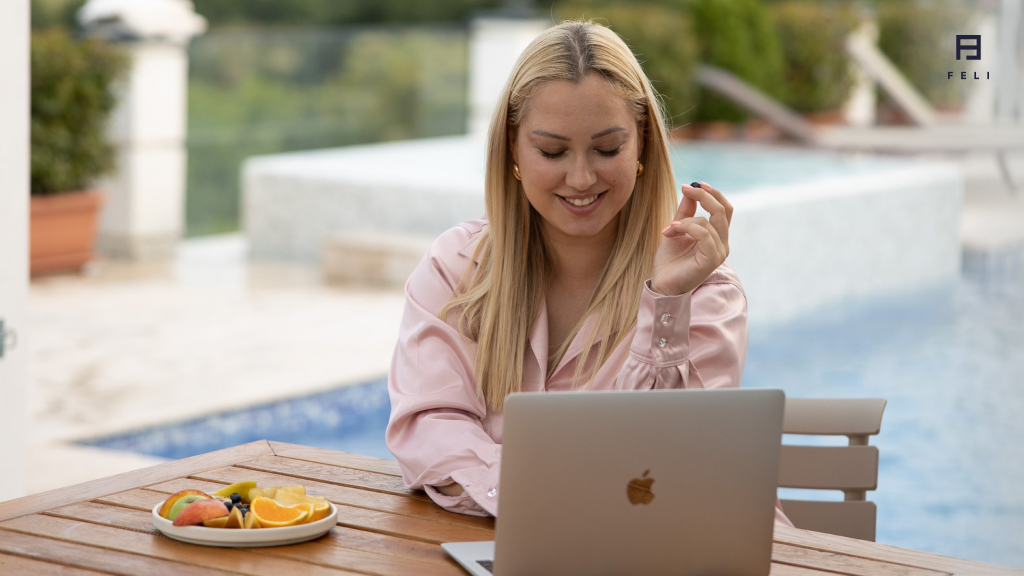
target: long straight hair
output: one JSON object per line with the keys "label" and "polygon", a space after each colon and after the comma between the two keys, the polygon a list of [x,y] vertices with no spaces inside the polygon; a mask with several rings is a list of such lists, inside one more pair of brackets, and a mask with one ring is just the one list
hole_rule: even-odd
{"label": "long straight hair", "polygon": [[[555,270],[543,235],[540,216],[530,204],[518,180],[513,176],[509,134],[515,134],[527,109],[529,98],[541,83],[555,79],[579,83],[591,72],[599,73],[630,104],[643,145],[640,160],[646,169],[636,180],[631,197],[619,212],[615,243],[583,315],[549,360],[546,378],[550,378],[587,318],[596,311],[600,319],[583,349],[573,376],[573,388],[589,382],[636,322],[644,281],[652,276],[655,255],[661,240],[660,229],[670,222],[678,205],[666,141],[666,131],[661,103],[629,47],[610,29],[590,21],[566,21],[543,32],[526,48],[514,66],[492,118],[489,131],[485,187],[485,203],[488,220],[472,258],[480,263],[473,273],[464,274],[451,299],[440,309],[439,318],[446,319],[450,311],[460,310],[457,325],[462,338],[477,343],[474,373],[479,391],[491,411],[501,412],[506,395],[521,391],[525,356],[531,327],[537,316],[542,297]],[[598,334],[601,339],[592,371],[581,381],[582,371]]]}

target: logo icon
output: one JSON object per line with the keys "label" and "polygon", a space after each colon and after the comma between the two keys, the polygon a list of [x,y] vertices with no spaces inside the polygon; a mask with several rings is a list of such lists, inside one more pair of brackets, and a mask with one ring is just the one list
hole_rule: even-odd
{"label": "logo icon", "polygon": [[[963,59],[970,60],[981,60],[981,35],[962,35],[958,34],[956,37],[956,60],[961,60],[961,51],[973,51],[975,55],[966,54]],[[969,40],[974,40],[974,44],[967,44],[963,42]]]}
{"label": "logo icon", "polygon": [[635,478],[630,481],[627,487],[627,495],[630,502],[634,505],[643,504],[645,505],[650,503],[654,497],[651,487],[654,482],[654,478],[647,478],[650,471],[648,468],[643,474],[641,478]]}

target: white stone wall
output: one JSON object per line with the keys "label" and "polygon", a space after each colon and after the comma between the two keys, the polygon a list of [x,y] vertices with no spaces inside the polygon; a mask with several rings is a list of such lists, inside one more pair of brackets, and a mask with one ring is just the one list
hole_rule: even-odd
{"label": "white stone wall", "polygon": [[0,139],[0,315],[6,327],[17,331],[19,341],[16,347],[7,349],[0,361],[0,501],[25,495],[25,460],[28,435],[27,396],[29,385],[27,298],[28,294],[29,216],[29,0],[6,0],[0,3]]}
{"label": "white stone wall", "polygon": [[[964,189],[963,173],[956,163],[888,160],[866,175],[810,178],[802,183],[737,191],[729,196],[736,209],[730,235],[730,265],[736,269],[746,289],[752,322],[778,321],[847,299],[908,292],[957,276],[962,255],[959,231]],[[324,241],[332,234],[385,233],[434,237],[453,225],[483,215],[483,143],[470,137],[452,137],[252,158],[245,164],[243,186],[244,226],[252,258],[322,262]]]}

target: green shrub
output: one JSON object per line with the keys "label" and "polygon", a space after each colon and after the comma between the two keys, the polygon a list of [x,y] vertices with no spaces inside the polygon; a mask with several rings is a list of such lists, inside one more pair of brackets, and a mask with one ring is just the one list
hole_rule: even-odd
{"label": "green shrub", "polygon": [[[694,29],[699,40],[701,61],[730,71],[773,97],[781,100],[785,98],[783,53],[765,4],[760,0],[694,0],[690,6]],[[738,121],[745,119],[748,114],[724,98],[706,89],[700,89],[693,120],[715,120]]]}
{"label": "green shrub", "polygon": [[954,105],[962,102],[970,85],[966,82],[950,81],[946,78],[950,63],[954,61],[954,39],[956,33],[970,33],[969,26],[973,13],[964,2],[957,0],[930,0],[926,2],[886,0],[878,3],[877,12],[879,27],[879,47],[893,63],[932,105]]}
{"label": "green shrub", "polygon": [[845,51],[844,40],[858,25],[858,16],[849,4],[807,2],[803,0],[789,0],[770,5],[770,10],[783,52],[785,86],[783,102],[794,110],[801,112],[815,112],[835,110],[846,101],[853,86],[852,64]]}
{"label": "green shrub", "polygon": [[113,169],[113,150],[106,138],[106,121],[116,102],[109,87],[127,68],[127,57],[113,47],[98,40],[75,41],[59,28],[35,33],[31,41],[31,191],[33,195],[50,194],[78,190],[91,184],[93,179]]}
{"label": "green shrub", "polygon": [[691,78],[697,57],[697,45],[689,18],[682,10],[655,4],[623,4],[597,5],[578,2],[557,7],[556,15],[561,19],[571,19],[582,18],[594,20],[609,27],[618,34],[633,51],[656,92],[662,97],[670,126],[673,119],[683,118],[696,102],[696,87]]}

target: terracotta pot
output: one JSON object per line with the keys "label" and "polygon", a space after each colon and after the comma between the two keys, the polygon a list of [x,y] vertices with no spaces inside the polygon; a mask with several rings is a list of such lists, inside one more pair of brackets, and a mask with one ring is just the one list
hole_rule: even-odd
{"label": "terracotta pot", "polygon": [[820,126],[833,126],[847,124],[842,110],[830,110],[825,111],[801,114],[805,119],[812,124]]}
{"label": "terracotta pot", "polygon": [[93,259],[97,225],[100,209],[105,200],[105,194],[100,191],[80,191],[44,196],[31,196],[30,245],[30,276],[49,272],[77,270]]}

